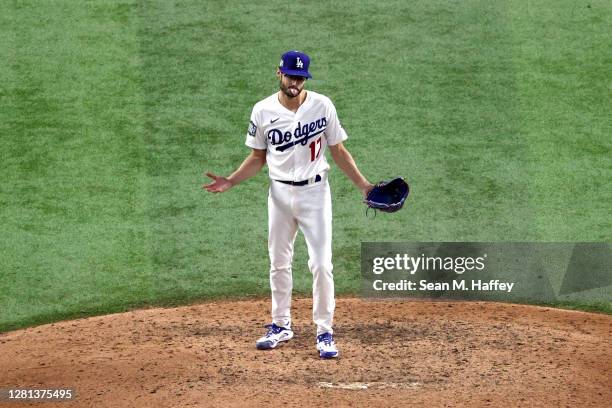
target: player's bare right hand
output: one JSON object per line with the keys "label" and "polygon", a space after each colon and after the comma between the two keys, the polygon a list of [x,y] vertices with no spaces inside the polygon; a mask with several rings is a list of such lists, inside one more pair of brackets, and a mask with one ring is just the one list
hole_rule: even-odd
{"label": "player's bare right hand", "polygon": [[216,193],[224,192],[231,188],[233,185],[226,177],[214,175],[214,174],[209,172],[205,174],[210,178],[214,181],[201,187],[209,192]]}

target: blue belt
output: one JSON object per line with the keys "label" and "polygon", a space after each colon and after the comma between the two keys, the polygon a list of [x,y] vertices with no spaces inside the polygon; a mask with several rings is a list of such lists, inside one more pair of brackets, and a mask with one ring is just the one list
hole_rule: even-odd
{"label": "blue belt", "polygon": [[[277,181],[286,184],[296,186],[303,186],[309,184],[309,180],[295,181],[275,180]],[[316,176],[313,181],[313,183],[319,182],[323,179],[320,175],[316,175]]]}

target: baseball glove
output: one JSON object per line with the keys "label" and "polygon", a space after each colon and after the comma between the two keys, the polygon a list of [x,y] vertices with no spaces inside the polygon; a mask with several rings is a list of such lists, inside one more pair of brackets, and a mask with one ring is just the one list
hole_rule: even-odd
{"label": "baseball glove", "polygon": [[409,186],[403,178],[398,177],[388,181],[381,181],[370,191],[364,201],[365,204],[370,208],[390,213],[398,211],[403,207],[404,203],[408,196],[409,192]]}

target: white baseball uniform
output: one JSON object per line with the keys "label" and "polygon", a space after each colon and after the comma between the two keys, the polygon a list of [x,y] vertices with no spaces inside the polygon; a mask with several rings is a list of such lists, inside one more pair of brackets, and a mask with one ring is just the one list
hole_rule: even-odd
{"label": "white baseball uniform", "polygon": [[[270,284],[272,295],[272,320],[277,326],[291,327],[292,262],[294,243],[298,228],[303,232],[308,247],[309,259],[308,265],[313,276],[313,319],[317,327],[317,335],[327,332],[333,333],[332,325],[335,306],[332,258],[332,219],[331,196],[327,175],[329,168],[325,155],[326,146],[340,143],[347,139],[346,133],[341,126],[333,103],[324,95],[308,90],[304,102],[295,113],[281,105],[277,92],[254,105],[245,144],[250,148],[267,150],[266,157],[271,182],[268,201],[269,227]],[[300,182],[305,185],[286,184],[279,181]]]}

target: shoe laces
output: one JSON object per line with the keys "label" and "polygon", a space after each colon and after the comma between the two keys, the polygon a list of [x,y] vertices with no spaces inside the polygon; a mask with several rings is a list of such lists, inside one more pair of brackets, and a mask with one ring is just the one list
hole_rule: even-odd
{"label": "shoe laces", "polygon": [[283,329],[282,327],[275,325],[277,324],[272,323],[272,324],[265,325],[264,327],[268,329],[268,332],[267,332],[265,337],[269,337],[275,334],[276,334],[280,333]]}
{"label": "shoe laces", "polygon": [[331,346],[333,342],[333,336],[329,333],[325,333],[321,335],[320,334],[319,339],[320,343],[321,341],[327,346]]}

